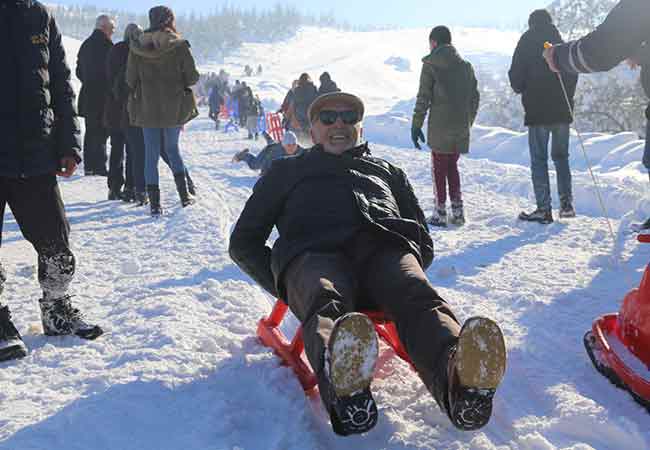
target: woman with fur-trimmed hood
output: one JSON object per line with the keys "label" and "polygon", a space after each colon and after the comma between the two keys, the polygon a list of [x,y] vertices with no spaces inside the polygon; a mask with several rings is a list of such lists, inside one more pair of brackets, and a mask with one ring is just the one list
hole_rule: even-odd
{"label": "woman with fur-trimmed hood", "polygon": [[198,115],[194,95],[190,87],[198,81],[199,77],[191,51],[189,42],[183,39],[176,29],[174,14],[170,8],[163,6],[157,6],[149,10],[150,28],[142,34],[138,41],[131,44],[127,67],[127,83],[132,91],[128,106],[131,124],[142,128],[145,141],[145,177],[152,215],[161,215],[158,169],[157,168],[160,155],[161,135],[164,136],[165,149],[170,161],[181,203],[184,207],[194,203],[188,192],[184,166],[179,149],[179,137],[182,126]]}

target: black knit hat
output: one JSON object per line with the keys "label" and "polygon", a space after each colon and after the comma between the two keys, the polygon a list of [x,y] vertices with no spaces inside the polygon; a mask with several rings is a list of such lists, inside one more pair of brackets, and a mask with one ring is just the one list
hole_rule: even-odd
{"label": "black knit hat", "polygon": [[528,23],[530,27],[541,27],[553,24],[552,18],[549,12],[545,9],[539,9],[532,12],[529,17]]}
{"label": "black knit hat", "polygon": [[174,22],[175,17],[173,11],[169,8],[165,6],[155,6],[149,10],[150,30],[160,30],[170,25]]}

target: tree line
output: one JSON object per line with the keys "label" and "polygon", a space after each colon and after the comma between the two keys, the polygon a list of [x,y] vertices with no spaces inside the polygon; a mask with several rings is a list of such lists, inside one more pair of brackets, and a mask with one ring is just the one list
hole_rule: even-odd
{"label": "tree line", "polygon": [[[176,20],[178,29],[192,45],[194,55],[200,60],[218,60],[228,53],[238,48],[245,42],[272,42],[293,37],[300,26],[312,26],[329,27],[344,30],[362,31],[360,27],[353,27],[348,23],[339,21],[330,13],[314,16],[302,14],[296,7],[278,4],[269,9],[259,10],[255,8],[245,9],[226,4],[216,8],[213,12],[206,14],[178,14]],[[52,8],[59,27],[65,35],[79,39],[85,39],[94,28],[96,17],[100,14],[109,14],[117,19],[116,37],[120,38],[123,30],[128,23],[137,23],[146,28],[148,21],[147,15],[126,11],[101,9],[94,5],[72,6],[63,6],[57,5]]]}

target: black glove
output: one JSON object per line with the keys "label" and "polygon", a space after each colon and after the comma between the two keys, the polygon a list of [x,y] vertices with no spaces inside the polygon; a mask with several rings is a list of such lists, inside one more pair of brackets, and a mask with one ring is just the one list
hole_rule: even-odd
{"label": "black glove", "polygon": [[412,141],[416,149],[421,149],[419,142],[420,141],[425,142],[425,138],[421,128],[416,127],[412,127],[411,131],[411,135]]}

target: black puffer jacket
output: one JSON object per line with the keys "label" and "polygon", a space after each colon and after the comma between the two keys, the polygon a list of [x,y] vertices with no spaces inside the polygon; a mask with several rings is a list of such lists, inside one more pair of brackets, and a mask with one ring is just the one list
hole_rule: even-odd
{"label": "black puffer jacket", "polygon": [[[422,211],[404,172],[384,160],[366,155],[368,149],[366,143],[339,156],[327,153],[317,146],[301,156],[276,160],[270,171],[258,181],[233,231],[230,242],[230,256],[238,265],[272,295],[284,297],[282,274],[292,259],[306,251],[326,251],[340,248],[358,231],[369,230],[394,242],[400,243],[418,258],[423,268],[427,268],[433,260],[433,245]],[[280,234],[272,249],[265,245],[274,225]]]}
{"label": "black puffer jacket", "polygon": [[[566,100],[559,81],[557,75],[550,70],[542,56],[545,42],[556,44],[563,42],[560,33],[553,24],[542,24],[533,26],[523,34],[513,55],[512,62],[509,72],[510,83],[515,92],[522,95],[522,102],[525,112],[525,126],[567,124],[572,122],[571,114],[566,104]],[[577,74],[563,74],[563,79],[572,108],[578,78]]]}
{"label": "black puffer jacket", "polygon": [[82,82],[82,86],[79,96],[79,113],[82,117],[99,121],[104,118],[104,109],[110,89],[106,71],[106,63],[109,51],[113,45],[111,41],[101,30],[95,29],[89,38],[82,43],[78,55],[76,73],[77,78]]}
{"label": "black puffer jacket", "polygon": [[46,7],[37,2],[29,0],[12,0],[0,3],[0,64],[3,68],[0,72],[0,135],[2,139],[0,146],[0,176],[25,177],[52,173],[60,167],[59,160],[64,156],[70,156],[80,161],[80,132],[74,105],[75,94],[70,84],[70,71],[65,60],[65,54],[60,33],[53,17]]}

